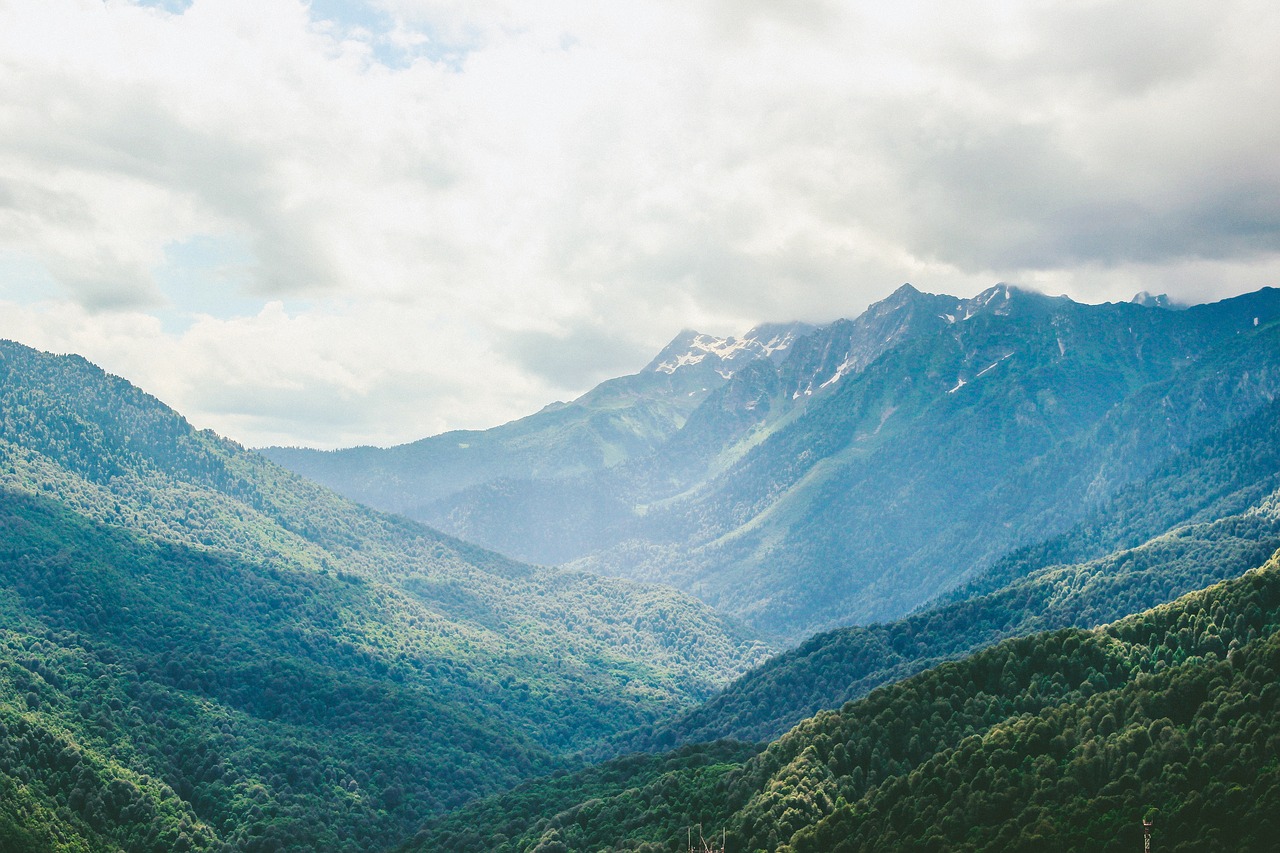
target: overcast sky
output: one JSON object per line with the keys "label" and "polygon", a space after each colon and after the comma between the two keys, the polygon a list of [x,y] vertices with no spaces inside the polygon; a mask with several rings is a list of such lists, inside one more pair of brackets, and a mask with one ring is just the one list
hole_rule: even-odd
{"label": "overcast sky", "polygon": [[490,427],[639,368],[682,327],[732,335],[760,321],[851,317],[907,280],[923,290],[969,296],[1000,280],[1092,302],[1126,299],[1141,288],[1195,303],[1280,283],[1280,3],[1219,0],[868,2],[717,0],[538,2],[534,0],[206,0],[139,3],[92,0],[0,0],[0,336],[59,352],[77,352],[155,394],[194,421],[250,445],[396,443],[454,428]]}

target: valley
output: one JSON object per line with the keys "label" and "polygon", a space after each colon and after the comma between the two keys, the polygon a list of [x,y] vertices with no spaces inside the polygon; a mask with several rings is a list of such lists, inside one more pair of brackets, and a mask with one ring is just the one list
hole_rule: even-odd
{"label": "valley", "polygon": [[1280,290],[1181,309],[1152,301],[1092,306],[1000,285],[967,300],[904,288],[848,321],[762,326],[738,339],[683,332],[642,371],[493,430],[447,434],[388,449],[253,451],[191,424],[156,398],[83,360],[0,341],[0,848],[20,850],[681,851],[691,826],[716,830],[734,851],[1129,849],[1136,818],[1149,810],[1183,849],[1264,849],[1279,802],[1276,717],[1280,580]]}
{"label": "valley", "polygon": [[572,766],[574,752],[696,701],[763,658],[769,649],[695,601],[669,590],[521,564],[407,521],[352,504],[211,433],[198,432],[160,402],[78,358],[46,355],[7,342],[0,346],[0,467],[4,707],[20,738],[1,774],[30,804],[4,831],[16,838],[53,820],[57,833],[97,849],[181,849],[180,836],[194,849],[367,849],[388,846],[434,813],[536,774]]}

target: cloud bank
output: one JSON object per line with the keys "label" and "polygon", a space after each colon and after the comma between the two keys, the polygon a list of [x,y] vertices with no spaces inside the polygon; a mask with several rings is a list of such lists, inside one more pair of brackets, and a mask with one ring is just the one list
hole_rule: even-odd
{"label": "cloud bank", "polygon": [[856,313],[906,280],[926,290],[967,295],[1003,279],[1090,301],[1126,298],[1140,288],[1195,302],[1254,289],[1280,280],[1279,54],[1280,9],[1262,2],[907,2],[526,2],[219,0],[149,4],[92,0],[10,0],[0,8],[0,334],[43,348],[78,352],[145,387],[193,418],[248,444],[397,443],[450,428],[491,426],[641,366],[681,327],[733,333],[763,320],[827,320]]}

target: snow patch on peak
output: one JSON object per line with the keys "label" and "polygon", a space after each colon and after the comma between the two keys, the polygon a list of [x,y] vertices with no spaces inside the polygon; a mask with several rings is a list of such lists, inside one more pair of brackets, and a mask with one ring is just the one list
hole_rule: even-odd
{"label": "snow patch on peak", "polygon": [[966,300],[961,301],[956,310],[958,315],[963,310],[963,316],[959,316],[960,321],[966,320],[980,313],[987,313],[997,316],[1010,316],[1015,305],[1026,306],[1038,305],[1045,300],[1063,300],[1070,302],[1068,297],[1049,297],[1036,291],[1004,283],[999,283]]}
{"label": "snow patch on peak", "polygon": [[856,368],[857,364],[852,355],[848,355],[845,359],[836,369],[833,375],[819,386],[819,390],[827,387],[837,382]]}
{"label": "snow patch on peak", "polygon": [[1007,315],[1010,309],[1011,289],[1009,285],[1001,283],[994,286],[979,294],[974,300],[974,314],[978,308],[990,308],[993,313],[999,316]]}
{"label": "snow patch on peak", "polygon": [[681,367],[691,366],[699,363],[705,358],[705,354],[683,353],[676,356],[674,359],[662,362],[655,367],[655,371],[670,374]]}
{"label": "snow patch on peak", "polygon": [[683,332],[656,357],[648,369],[672,375],[678,369],[695,366],[705,361],[715,365],[714,371],[724,378],[730,378],[736,370],[730,363],[763,358],[778,360],[788,351],[797,339],[812,332],[813,328],[805,324],[795,323],[786,325],[774,324],[757,327],[742,337],[721,337],[689,331]]}
{"label": "snow patch on peak", "polygon": [[752,329],[745,334],[742,341],[751,343],[759,349],[759,354],[777,362],[790,350],[797,340],[807,336],[815,331],[815,327],[804,323],[791,323],[789,324],[767,324]]}

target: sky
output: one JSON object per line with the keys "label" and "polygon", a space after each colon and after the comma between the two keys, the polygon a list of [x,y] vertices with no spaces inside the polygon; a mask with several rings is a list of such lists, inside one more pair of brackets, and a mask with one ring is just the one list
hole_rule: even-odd
{"label": "sky", "polygon": [[0,0],[0,336],[53,352],[76,352],[156,395],[192,420],[250,446],[396,444],[451,429],[491,427],[640,368],[681,329],[738,335],[759,322],[852,317],[902,284],[965,297],[1002,281],[1091,302],[1127,300],[1140,289],[1198,303],[1280,284],[1280,4],[1229,0],[978,0],[898,3],[812,0],[564,0],[193,0]]}

